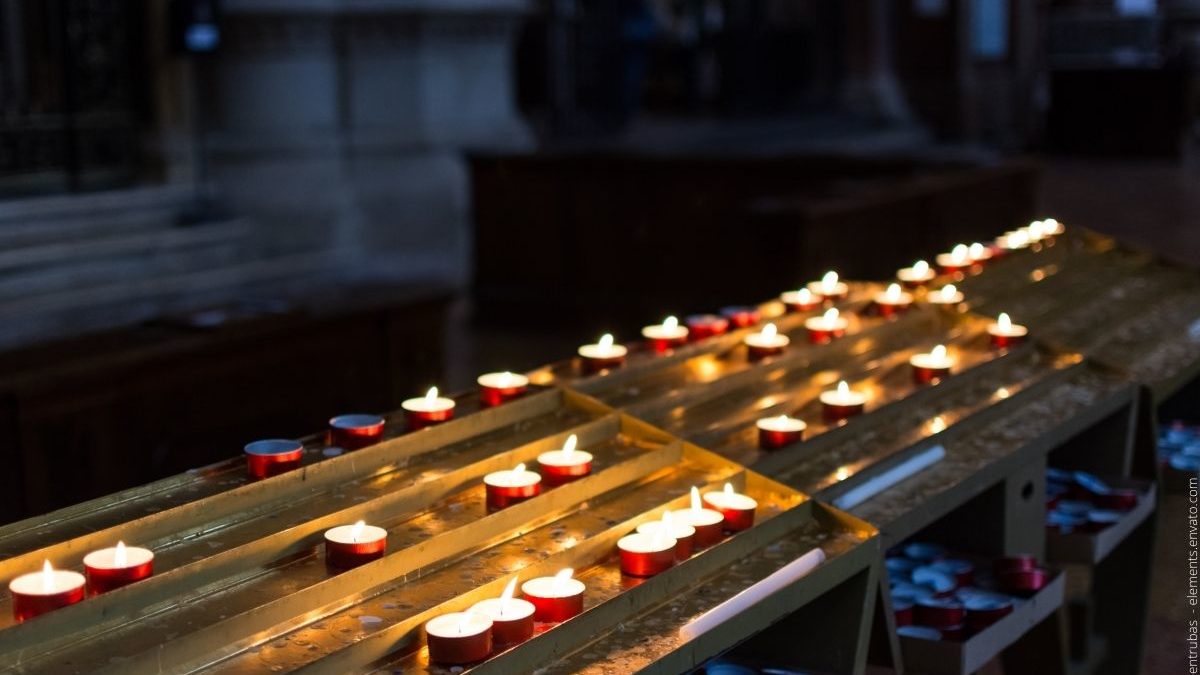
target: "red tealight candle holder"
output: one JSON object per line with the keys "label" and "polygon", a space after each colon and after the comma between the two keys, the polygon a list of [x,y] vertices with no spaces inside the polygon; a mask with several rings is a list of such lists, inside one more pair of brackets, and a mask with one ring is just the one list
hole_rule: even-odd
{"label": "red tealight candle holder", "polygon": [[993,348],[1002,349],[1016,346],[1022,343],[1028,335],[1028,330],[1025,326],[1014,324],[1006,313],[1001,313],[996,321],[987,326],[987,331],[990,337],[990,343]]}
{"label": "red tealight candle holder", "polygon": [[910,601],[893,598],[893,610],[897,627],[913,625],[913,605]]}
{"label": "red tealight candle holder", "polygon": [[914,619],[917,624],[939,628],[954,628],[962,625],[966,617],[966,610],[962,603],[955,599],[950,598],[929,597],[916,600],[914,608]]}
{"label": "red tealight candle holder", "polygon": [[840,421],[863,413],[865,408],[866,394],[850,390],[847,383],[842,380],[836,390],[822,392],[819,398],[822,404],[823,418],[828,422]]}
{"label": "red tealight candle holder", "polygon": [[247,468],[251,477],[255,479],[264,479],[300,467],[305,447],[298,441],[279,439],[270,439],[251,442],[243,448],[247,459]]}
{"label": "red tealight candle holder", "polygon": [[937,254],[935,261],[944,274],[954,274],[960,272],[965,272],[972,264],[967,246],[960,244],[955,246],[950,253]]}
{"label": "red tealight candle holder", "polygon": [[724,308],[720,311],[721,315],[730,321],[733,327],[738,328],[746,328],[757,324],[761,319],[761,313],[757,308],[746,306],[734,306]]}
{"label": "red tealight candle holder", "polygon": [[710,492],[704,495],[704,503],[721,513],[724,520],[724,530],[731,532],[737,532],[745,530],[753,526],[757,504],[756,500],[746,495],[734,492],[731,483],[726,483],[723,492]]}
{"label": "red tealight candle holder", "polygon": [[1042,589],[1049,581],[1050,577],[1048,572],[1042,568],[1034,568],[1032,569],[1012,571],[999,576],[998,581],[1001,587],[1010,592],[1021,594],[1032,594]]}
{"label": "red tealight candle holder", "polygon": [[693,487],[691,491],[691,501],[690,508],[680,509],[672,512],[672,522],[682,523],[693,527],[695,532],[695,549],[702,549],[717,543],[723,538],[725,517],[721,512],[704,507],[698,489]]}
{"label": "red tealight candle holder", "polygon": [[918,384],[927,384],[939,382],[950,374],[954,361],[948,355],[945,346],[939,345],[927,353],[919,353],[912,356],[910,360],[914,382]]}
{"label": "red tealight candle holder", "polygon": [[837,338],[844,337],[848,324],[848,320],[840,316],[837,308],[830,308],[822,316],[812,317],[804,321],[810,344],[826,344]]}
{"label": "red tealight candle holder", "polygon": [[628,351],[625,346],[614,343],[614,337],[610,334],[604,334],[596,344],[583,345],[577,350],[581,360],[581,366],[584,374],[593,374],[622,366],[625,361]]}
{"label": "red tealight candle holder", "polygon": [[545,452],[540,454],[537,459],[541,476],[547,487],[554,487],[577,480],[590,474],[592,469],[593,455],[587,452],[576,450],[577,438],[576,434],[571,434],[566,440],[562,449]]}
{"label": "red tealight candle holder", "polygon": [[1009,572],[1029,570],[1038,568],[1037,558],[1032,555],[1023,554],[999,558],[993,561],[993,573],[997,576],[1001,576]]}
{"label": "red tealight candle holder", "polygon": [[564,570],[554,577],[541,577],[529,580],[522,584],[522,595],[535,607],[534,620],[541,622],[560,622],[565,621],[581,613],[583,608],[584,583],[570,577],[572,570]]}
{"label": "red tealight candle holder", "polygon": [[992,625],[1012,612],[1013,604],[1011,600],[1005,598],[986,596],[971,596],[962,600],[966,610],[966,619],[967,627],[973,632],[978,632]]}
{"label": "red tealight candle holder", "polygon": [[526,393],[529,382],[528,377],[513,372],[497,372],[482,375],[477,378],[477,383],[480,388],[480,399],[482,404],[487,407],[493,407],[522,396]]}
{"label": "red tealight candle holder", "polygon": [[515,468],[487,474],[484,478],[487,508],[491,511],[499,510],[527,500],[540,494],[541,490],[542,477],[534,472],[527,471],[522,463]]}
{"label": "red tealight candle holder", "polygon": [[638,526],[636,531],[639,533],[653,535],[660,531],[664,531],[666,535],[676,540],[675,555],[677,561],[687,560],[692,555],[696,548],[695,539],[696,532],[695,528],[684,523],[674,522],[671,512],[667,511],[664,515],[663,520],[644,523]]}
{"label": "red tealight candle holder", "polygon": [[472,612],[446,614],[435,618],[426,623],[425,628],[430,660],[437,663],[448,665],[460,665],[481,661],[489,657],[493,650],[492,621],[483,615]]}
{"label": "red tealight candle holder", "polygon": [[677,541],[663,533],[654,534],[634,533],[621,538],[618,543],[621,570],[623,574],[640,577],[651,577],[664,571],[675,565]]}
{"label": "red tealight candle holder", "polygon": [[328,444],[350,451],[362,448],[379,442],[382,438],[385,425],[385,419],[377,415],[363,414],[346,414],[331,418],[329,422]]}
{"label": "red tealight candle holder", "polygon": [[788,336],[778,333],[775,324],[769,323],[764,326],[760,332],[748,334],[743,338],[743,342],[746,346],[748,359],[753,362],[761,360],[767,357],[782,354],[787,348],[790,342]]}
{"label": "red tealight candle holder", "polygon": [[832,302],[838,302],[847,298],[849,294],[849,285],[840,281],[836,272],[831,271],[826,273],[820,281],[814,281],[807,284],[807,289],[813,294],[822,297],[825,301]]}
{"label": "red tealight candle holder", "polygon": [[513,597],[516,586],[517,578],[513,577],[500,598],[491,598],[478,602],[472,607],[471,612],[483,615],[492,621],[492,634],[494,646],[507,647],[518,644],[532,637],[534,630],[534,618],[535,606],[527,600]]}
{"label": "red tealight candle holder", "polygon": [[727,332],[730,324],[729,319],[713,314],[691,315],[685,319],[689,332],[690,339],[696,341],[721,335]]}
{"label": "red tealight candle holder", "polygon": [[121,541],[117,546],[92,552],[83,557],[89,595],[96,595],[116,589],[151,576],[153,572],[154,553],[148,549],[136,547],[126,547]]}
{"label": "red tealight candle holder", "polygon": [[409,430],[414,431],[445,422],[453,418],[454,410],[456,405],[455,401],[449,398],[439,396],[438,387],[432,387],[424,397],[408,399],[402,402],[402,407],[406,412],[406,417]]}
{"label": "red tealight candle holder", "polygon": [[1103,509],[1109,509],[1119,511],[1126,511],[1134,508],[1138,503],[1140,495],[1136,490],[1125,488],[1110,488],[1108,492],[1093,495],[1092,500],[1099,507]]}
{"label": "red tealight candle holder", "polygon": [[647,326],[642,329],[642,335],[648,342],[653,350],[657,352],[664,352],[683,345],[687,344],[689,329],[685,326],[679,325],[678,320],[673,316],[668,316],[662,324]]}
{"label": "red tealight candle holder", "polygon": [[324,535],[326,551],[326,563],[331,567],[344,570],[353,568],[381,558],[386,553],[387,531],[383,528],[367,525],[362,520],[353,525],[339,526],[327,530]]}
{"label": "red tealight candle holder", "polygon": [[20,623],[56,609],[79,602],[84,598],[86,581],[83,575],[73,571],[52,569],[48,560],[41,571],[22,575],[10,582],[9,587],[12,598],[14,620]]}
{"label": "red tealight candle holder", "polygon": [[801,312],[810,311],[820,306],[823,302],[824,298],[819,294],[813,292],[808,288],[803,288],[798,290],[785,292],[781,294],[780,299],[788,308],[791,312]]}
{"label": "red tealight candle holder", "polygon": [[802,420],[785,415],[781,415],[777,417],[762,418],[755,423],[759,434],[759,448],[766,450],[775,450],[802,441],[807,425]]}

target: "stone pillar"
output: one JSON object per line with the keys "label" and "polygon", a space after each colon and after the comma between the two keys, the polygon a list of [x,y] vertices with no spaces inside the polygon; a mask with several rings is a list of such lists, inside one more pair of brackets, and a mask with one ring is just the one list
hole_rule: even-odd
{"label": "stone pillar", "polygon": [[225,0],[226,31],[212,95],[219,108],[208,143],[216,183],[235,211],[257,221],[265,254],[276,255],[324,251],[339,273],[347,277],[433,278],[456,284],[466,283],[470,270],[469,178],[463,154],[465,148],[529,148],[533,141],[514,104],[513,40],[528,4],[519,0]]}
{"label": "stone pillar", "polygon": [[896,10],[890,0],[846,0],[842,6],[846,17],[846,71],[841,93],[842,104],[852,112],[890,122],[906,122],[912,119],[894,71],[892,32],[895,28],[895,20],[889,13]]}

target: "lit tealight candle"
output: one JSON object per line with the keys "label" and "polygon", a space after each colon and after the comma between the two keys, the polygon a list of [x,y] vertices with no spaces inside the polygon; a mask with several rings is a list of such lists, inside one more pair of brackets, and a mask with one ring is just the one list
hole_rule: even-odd
{"label": "lit tealight candle", "polygon": [[930,352],[914,354],[910,359],[914,380],[917,384],[927,384],[937,382],[949,375],[955,360],[949,355],[945,346],[938,344]]}
{"label": "lit tealight candle", "polygon": [[513,372],[504,371],[483,374],[476,379],[479,386],[481,402],[488,407],[493,407],[522,396],[526,393],[529,382],[528,377]]}
{"label": "lit tealight candle", "polygon": [[1038,243],[1045,239],[1047,235],[1045,231],[1043,222],[1039,220],[1033,221],[1023,229],[1031,243]]}
{"label": "lit tealight candle", "polygon": [[779,333],[774,323],[768,323],[762,327],[761,332],[751,333],[742,338],[747,347],[749,360],[754,361],[760,360],[766,357],[780,354],[784,352],[790,342],[787,336]]}
{"label": "lit tealight candle", "polygon": [[904,292],[899,284],[893,282],[882,292],[875,295],[874,303],[879,315],[886,317],[892,317],[908,309],[913,301],[913,297],[910,293]]}
{"label": "lit tealight candle", "polygon": [[252,442],[243,447],[247,462],[247,470],[251,477],[257,479],[263,479],[300,467],[305,447],[299,441],[279,439],[269,439]]}
{"label": "lit tealight candle", "polygon": [[577,450],[578,437],[572,433],[566,440],[561,449],[541,453],[537,459],[542,474],[547,486],[552,487],[574,481],[590,474],[593,460],[593,455],[587,452]]}
{"label": "lit tealight candle", "polygon": [[723,528],[724,516],[720,512],[704,507],[698,489],[694,487],[691,490],[690,508],[676,510],[672,514],[673,520],[692,526],[695,530],[695,548],[700,549],[709,546],[719,541],[723,535]]}
{"label": "lit tealight candle", "polygon": [[989,324],[987,328],[992,346],[1000,349],[1014,346],[1022,342],[1028,336],[1028,330],[1025,326],[1012,323],[1011,319],[1007,313],[1000,313],[996,321]]}
{"label": "lit tealight candle", "polygon": [[837,421],[861,414],[864,410],[867,397],[864,393],[852,390],[845,380],[839,382],[836,389],[823,392],[818,396],[823,406],[823,416],[828,421]]}
{"label": "lit tealight candle", "polygon": [[605,370],[619,367],[624,364],[628,351],[626,347],[615,343],[612,334],[604,334],[595,344],[583,345],[578,349],[578,353],[581,358],[584,372],[590,374]]}
{"label": "lit tealight candle", "polygon": [[386,420],[382,416],[367,414],[345,414],[334,417],[329,420],[328,444],[350,452],[379,442],[382,438]]}
{"label": "lit tealight candle", "polygon": [[720,309],[720,314],[724,317],[729,320],[732,325],[737,328],[746,328],[757,324],[761,319],[761,312],[756,308],[748,306],[731,306]]}
{"label": "lit tealight candle", "polygon": [[514,576],[507,585],[501,597],[482,600],[474,605],[470,611],[486,617],[492,621],[492,633],[494,645],[501,647],[507,647],[518,644],[532,637],[534,630],[534,618],[535,608],[532,603],[524,599],[513,597],[518,579]]}
{"label": "lit tealight candle", "polygon": [[425,628],[430,660],[437,663],[448,665],[459,665],[477,662],[488,658],[493,650],[492,621],[483,615],[472,611],[457,613],[449,613],[433,618],[425,624]]}
{"label": "lit tealight candle", "polygon": [[1049,236],[1056,236],[1062,234],[1065,230],[1065,226],[1054,218],[1048,218],[1042,221],[1045,234]]}
{"label": "lit tealight candle", "polygon": [[934,258],[937,264],[945,274],[952,274],[961,271],[971,264],[969,249],[966,245],[960,244],[953,247],[952,252],[939,254]]}
{"label": "lit tealight candle", "polygon": [[10,582],[9,586],[13,602],[13,614],[16,622],[22,622],[53,610],[78,602],[84,598],[85,577],[77,572],[64,570],[54,570],[47,559],[41,571],[22,575]]}
{"label": "lit tealight candle", "polygon": [[925,285],[936,277],[936,273],[925,260],[918,260],[910,267],[898,269],[896,277],[899,281],[909,288],[917,288]]}
{"label": "lit tealight candle", "polygon": [[844,336],[848,325],[848,320],[841,316],[837,308],[830,308],[823,315],[809,318],[804,321],[810,343],[815,344],[823,344]]}
{"label": "lit tealight candle", "polygon": [[326,562],[331,567],[344,570],[353,568],[383,557],[386,550],[387,531],[380,527],[367,525],[361,520],[352,525],[337,526],[326,531],[324,535],[326,550]]}
{"label": "lit tealight candle", "polygon": [[1030,246],[1030,238],[1028,232],[1021,230],[1006,233],[997,239],[995,242],[1000,251],[1009,252],[1027,248]]}
{"label": "lit tealight candle", "polygon": [[730,324],[729,320],[722,316],[714,314],[699,314],[689,316],[685,319],[689,332],[689,338],[694,341],[700,340],[721,335],[727,332]]}
{"label": "lit tealight candle", "polygon": [[819,306],[822,300],[821,296],[813,293],[808,287],[785,292],[780,295],[780,299],[791,311],[798,312],[809,311]]}
{"label": "lit tealight candle", "polygon": [[409,429],[414,431],[445,422],[452,418],[456,404],[454,400],[439,396],[438,387],[431,387],[424,397],[408,399],[402,402],[402,407],[406,412]]}
{"label": "lit tealight candle", "polygon": [[622,573],[630,576],[649,577],[661,573],[675,564],[677,542],[664,528],[659,528],[650,533],[635,533],[624,536],[617,543]]}
{"label": "lit tealight candle", "polygon": [[670,537],[676,540],[675,554],[676,560],[681,561],[690,557],[695,549],[695,537],[696,531],[693,526],[675,520],[670,511],[664,511],[662,519],[641,524],[637,528],[637,532],[644,534],[654,534],[659,531],[663,531]]}
{"label": "lit tealight candle", "polygon": [[931,304],[947,307],[954,306],[964,301],[964,294],[953,284],[947,284],[940,289],[927,295],[927,301]]}
{"label": "lit tealight candle", "polygon": [[991,248],[983,245],[982,243],[977,242],[971,244],[968,248],[968,254],[972,262],[978,264],[982,264],[987,262],[994,256]]}
{"label": "lit tealight candle", "polygon": [[642,329],[642,334],[650,343],[653,349],[658,352],[668,351],[672,348],[686,344],[688,337],[689,330],[686,326],[680,325],[676,316],[669,316],[660,324],[647,326]]}
{"label": "lit tealight candle", "polygon": [[540,622],[563,622],[581,613],[583,608],[583,596],[586,589],[582,582],[572,578],[574,570],[567,568],[551,577],[540,577],[524,582],[521,587],[523,596],[535,607],[534,619]]}
{"label": "lit tealight candle", "polygon": [[499,510],[524,501],[540,494],[542,478],[539,474],[526,470],[525,463],[520,463],[514,469],[498,471],[487,474],[484,478],[487,508],[491,511]]}
{"label": "lit tealight candle", "polygon": [[820,281],[811,282],[806,286],[811,292],[827,300],[834,301],[844,300],[849,295],[849,286],[844,282],[840,282],[838,274],[834,271],[830,271],[824,274]]}
{"label": "lit tealight candle", "polygon": [[757,420],[756,425],[759,431],[759,447],[766,450],[775,450],[803,440],[804,433],[807,426],[805,421],[786,415],[764,418]]}
{"label": "lit tealight candle", "polygon": [[148,549],[137,547],[127,547],[120,540],[115,547],[101,549],[88,554],[83,558],[89,594],[96,595],[118,588],[151,576],[153,572],[154,553]]}
{"label": "lit tealight candle", "polygon": [[747,495],[735,492],[732,484],[727,482],[722,491],[711,492],[704,494],[704,502],[721,513],[724,518],[724,529],[731,532],[736,532],[748,529],[753,526],[757,501]]}

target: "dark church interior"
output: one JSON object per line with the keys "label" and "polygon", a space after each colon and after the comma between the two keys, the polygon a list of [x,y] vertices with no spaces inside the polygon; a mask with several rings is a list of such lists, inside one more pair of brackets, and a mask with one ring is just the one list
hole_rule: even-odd
{"label": "dark church interior", "polygon": [[0,0],[0,480],[0,671],[16,673],[698,673],[712,675],[1151,675],[1200,671],[1200,0]]}

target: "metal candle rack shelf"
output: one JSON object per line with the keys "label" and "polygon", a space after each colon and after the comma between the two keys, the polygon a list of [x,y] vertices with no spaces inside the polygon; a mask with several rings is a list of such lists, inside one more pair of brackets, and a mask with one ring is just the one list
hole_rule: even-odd
{"label": "metal candle rack shelf", "polygon": [[[0,631],[0,663],[27,672],[80,673],[149,669],[168,672],[261,670],[267,668],[357,669],[416,644],[424,620],[498,592],[509,576],[572,567],[609,572],[616,539],[669,506],[679,507],[692,485],[715,489],[728,480],[759,500],[760,525],[694,557],[664,579],[591,600],[622,598],[620,603],[601,602],[589,614],[617,622],[666,599],[653,589],[675,588],[684,575],[712,574],[731,559],[810,523],[813,505],[801,495],[579,395],[553,389],[417,433],[403,436],[298,470],[222,492],[131,521],[112,530],[61,541],[0,563],[8,576],[44,556],[71,567],[86,550],[121,536],[158,550],[157,576]],[[493,514],[485,509],[481,477],[560,446],[570,432],[596,457],[592,475]],[[339,574],[326,568],[318,546],[324,529],[363,518],[390,531],[386,557]],[[528,653],[549,642],[560,650],[566,639],[559,630],[555,638],[539,638],[520,651]],[[845,530],[860,544],[870,540],[874,531],[862,524]],[[352,645],[341,643],[348,620],[359,628]],[[369,607],[375,623],[353,620]]]}

